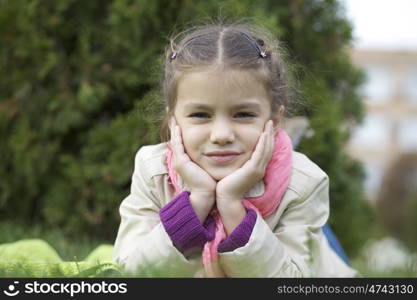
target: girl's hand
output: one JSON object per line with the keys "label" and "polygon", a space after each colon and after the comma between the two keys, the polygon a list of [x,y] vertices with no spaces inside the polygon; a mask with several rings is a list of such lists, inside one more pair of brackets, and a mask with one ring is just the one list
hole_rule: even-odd
{"label": "girl's hand", "polygon": [[269,120],[266,124],[263,132],[260,136],[255,149],[251,157],[243,166],[221,180],[217,183],[216,192],[216,203],[221,206],[221,202],[240,201],[242,200],[245,193],[253,186],[264,177],[266,168],[272,156],[275,142],[274,141],[275,134],[272,120]]}
{"label": "girl's hand", "polygon": [[170,125],[171,139],[170,143],[173,153],[173,167],[190,189],[190,200],[200,220],[203,221],[214,204],[215,200],[216,181],[204,170],[191,160],[189,156],[185,152],[182,140],[180,127],[176,124],[176,120],[172,116]]}

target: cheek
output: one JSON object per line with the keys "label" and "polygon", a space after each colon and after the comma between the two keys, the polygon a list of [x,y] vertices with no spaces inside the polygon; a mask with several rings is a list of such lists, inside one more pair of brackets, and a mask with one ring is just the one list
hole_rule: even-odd
{"label": "cheek", "polygon": [[190,128],[186,128],[182,129],[182,137],[184,146],[186,151],[190,154],[198,149],[198,146],[201,145],[202,136],[201,131],[194,127],[188,127]]}
{"label": "cheek", "polygon": [[262,132],[262,130],[254,128],[254,129],[247,130],[240,136],[242,136],[242,140],[245,145],[245,148],[249,151],[253,152],[257,144],[259,138]]}

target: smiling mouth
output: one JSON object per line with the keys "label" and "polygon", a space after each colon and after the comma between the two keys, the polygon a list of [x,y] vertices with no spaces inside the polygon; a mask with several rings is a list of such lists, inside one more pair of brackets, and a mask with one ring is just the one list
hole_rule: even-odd
{"label": "smiling mouth", "polygon": [[231,154],[227,155],[211,155],[206,157],[208,157],[210,161],[220,164],[224,164],[229,163],[233,161],[238,157],[241,155],[239,154]]}

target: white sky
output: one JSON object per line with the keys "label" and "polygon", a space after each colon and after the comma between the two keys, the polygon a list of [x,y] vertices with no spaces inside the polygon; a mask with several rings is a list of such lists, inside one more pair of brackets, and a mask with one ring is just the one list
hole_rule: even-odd
{"label": "white sky", "polygon": [[345,6],[348,19],[350,19],[354,27],[355,47],[363,49],[375,49],[398,50],[417,50],[417,0],[340,0]]}

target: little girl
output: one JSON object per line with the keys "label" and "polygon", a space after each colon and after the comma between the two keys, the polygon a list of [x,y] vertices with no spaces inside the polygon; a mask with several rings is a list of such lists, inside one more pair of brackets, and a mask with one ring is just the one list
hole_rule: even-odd
{"label": "little girl", "polygon": [[281,126],[284,112],[290,103],[288,83],[282,57],[277,42],[267,33],[254,26],[235,25],[206,25],[190,31],[178,43],[172,42],[166,54],[163,86],[166,114],[161,130],[164,143],[142,147],[136,155],[130,195],[124,199],[120,207],[121,221],[112,258],[128,272],[142,276],[187,277],[344,277],[357,276],[357,272],[346,264],[331,248],[322,230],[329,216],[329,180],[327,175],[303,154],[293,151],[291,141]]}

